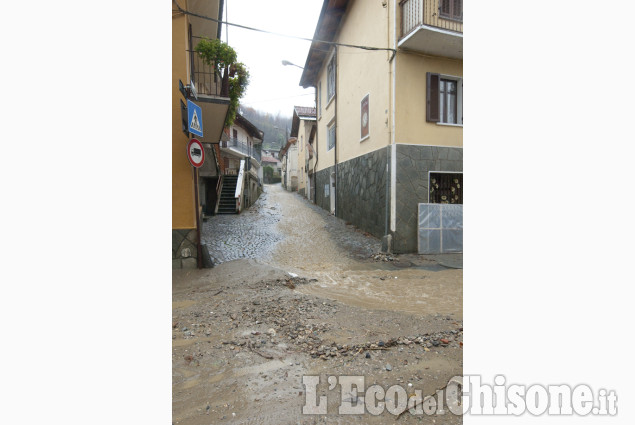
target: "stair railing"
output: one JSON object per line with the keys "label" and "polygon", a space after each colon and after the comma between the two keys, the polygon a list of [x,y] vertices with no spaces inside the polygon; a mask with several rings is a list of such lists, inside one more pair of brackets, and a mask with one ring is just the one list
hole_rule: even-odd
{"label": "stair railing", "polygon": [[236,187],[235,195],[236,201],[236,209],[239,214],[241,210],[241,200],[243,191],[244,183],[244,178],[245,160],[241,160]]}

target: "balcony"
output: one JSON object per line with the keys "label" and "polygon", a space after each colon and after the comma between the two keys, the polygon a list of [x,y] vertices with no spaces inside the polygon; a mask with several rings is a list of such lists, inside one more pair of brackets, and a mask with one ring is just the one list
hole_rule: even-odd
{"label": "balcony", "polygon": [[227,90],[222,89],[223,86],[221,77],[214,77],[213,69],[202,61],[194,51],[188,51],[190,64],[190,81],[194,86],[196,90],[196,98],[189,99],[201,107],[202,115],[203,133],[204,137],[197,137],[202,143],[218,143],[225,124],[225,120],[229,107],[230,101]]}
{"label": "balcony", "polygon": [[438,56],[462,59],[463,39],[462,0],[402,0],[400,4],[401,12],[401,36],[398,46],[401,48]]}
{"label": "balcony", "polygon": [[227,141],[220,141],[220,147],[224,149],[228,149],[242,156],[249,157],[253,159],[258,163],[257,165],[261,164],[261,153],[258,149],[253,146],[250,146],[247,142],[241,141],[235,138],[232,138]]}
{"label": "balcony", "polygon": [[212,66],[205,64],[196,52],[191,52],[192,56],[192,61],[191,65],[192,69],[192,80],[195,84],[198,95],[202,95],[206,97],[228,97],[228,85],[227,83],[223,89],[223,80],[219,75],[215,74]]}

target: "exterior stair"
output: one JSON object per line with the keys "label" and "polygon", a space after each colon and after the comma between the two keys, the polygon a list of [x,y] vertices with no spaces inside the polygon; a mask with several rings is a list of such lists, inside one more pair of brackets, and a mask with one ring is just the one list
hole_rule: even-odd
{"label": "exterior stair", "polygon": [[236,202],[235,193],[237,182],[237,176],[233,175],[224,175],[223,178],[223,182],[220,199],[219,201],[218,214],[236,214]]}

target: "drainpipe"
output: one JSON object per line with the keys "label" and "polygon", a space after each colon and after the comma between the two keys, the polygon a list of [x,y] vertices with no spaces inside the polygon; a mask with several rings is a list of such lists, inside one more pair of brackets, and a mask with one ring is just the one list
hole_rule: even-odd
{"label": "drainpipe", "polygon": [[338,48],[339,46],[335,45],[335,49],[336,67],[335,71],[336,75],[336,92],[335,94],[336,98],[334,107],[335,125],[335,131],[336,139],[334,156],[335,160],[334,170],[335,172],[335,188],[333,196],[335,197],[334,206],[335,204],[334,216],[337,217],[337,196],[336,196],[338,187],[337,178],[338,151],[339,138],[338,135],[339,121],[337,113],[338,109],[337,107],[339,98],[338,94],[339,82],[339,61],[340,61]]}
{"label": "drainpipe", "polygon": [[317,206],[317,166],[319,157],[318,152],[318,131],[319,127],[318,122],[318,115],[320,112],[318,109],[319,105],[317,95],[317,87],[318,86],[314,87],[315,93],[316,116],[315,127],[316,131],[315,136],[315,160],[313,172],[314,178],[314,186],[315,184],[314,193],[314,202]]}
{"label": "drainpipe", "polygon": [[[396,228],[396,142],[395,131],[396,85],[396,53],[392,55],[391,72],[391,147],[390,182],[391,186],[390,207],[390,228],[391,232],[395,232]],[[393,15],[392,19],[393,25],[393,49],[397,50],[397,1],[393,0]]]}

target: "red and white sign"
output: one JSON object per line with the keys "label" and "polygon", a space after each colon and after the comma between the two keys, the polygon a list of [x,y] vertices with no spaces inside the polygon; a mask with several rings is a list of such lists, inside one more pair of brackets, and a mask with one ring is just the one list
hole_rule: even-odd
{"label": "red and white sign", "polygon": [[187,155],[190,162],[194,167],[198,168],[202,166],[204,162],[205,157],[204,150],[202,143],[197,139],[193,138],[189,142],[187,146]]}

